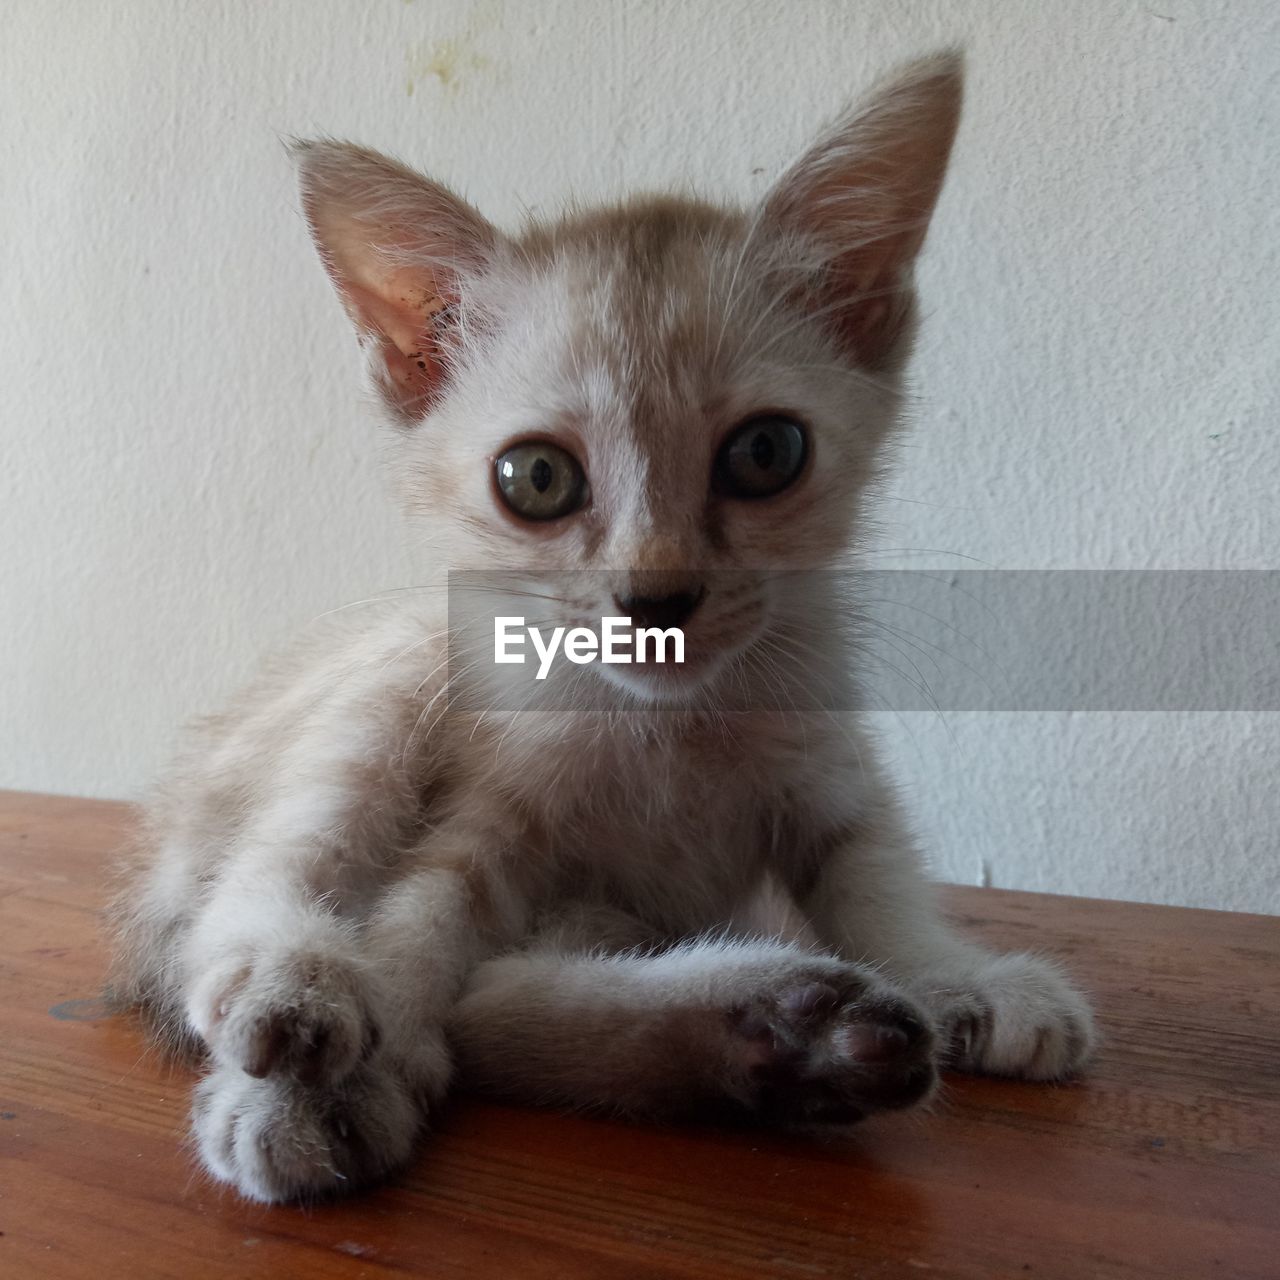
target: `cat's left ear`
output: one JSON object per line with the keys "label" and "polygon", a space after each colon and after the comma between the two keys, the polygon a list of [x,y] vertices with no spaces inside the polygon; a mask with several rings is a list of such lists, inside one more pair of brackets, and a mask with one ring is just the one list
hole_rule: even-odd
{"label": "cat's left ear", "polygon": [[346,143],[319,141],[294,143],[304,212],[325,266],[369,354],[373,376],[394,414],[408,424],[421,418],[445,384],[450,346],[456,341],[459,310],[469,277],[484,271],[501,236],[473,207],[440,185],[375,152]]}
{"label": "cat's left ear", "polygon": [[892,362],[905,348],[914,310],[911,274],[943,182],[962,107],[963,65],[960,53],[948,52],[910,65],[871,96],[867,102],[838,121],[777,183],[761,209],[762,227],[785,237],[793,253],[812,267],[809,301],[856,361],[873,368]]}

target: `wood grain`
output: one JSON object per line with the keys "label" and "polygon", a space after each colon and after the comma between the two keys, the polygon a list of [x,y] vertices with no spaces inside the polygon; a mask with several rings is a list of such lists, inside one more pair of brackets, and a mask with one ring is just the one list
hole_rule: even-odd
{"label": "wood grain", "polygon": [[352,1201],[305,1211],[245,1205],[201,1179],[183,1146],[190,1074],[154,1060],[129,1022],[107,1016],[98,998],[105,957],[97,920],[112,852],[125,839],[131,814],[120,804],[0,792],[0,1274],[16,1277],[373,1277],[409,1273],[440,1277],[979,1277],[1280,1277],[1280,919],[972,889],[948,891],[954,913],[970,931],[1004,947],[1036,947],[1063,956],[1096,996],[1107,1042],[1086,1081],[1053,1087],[955,1077],[931,1113],[874,1119],[849,1137],[827,1143],[704,1128],[662,1130],[458,1100],[441,1117],[415,1168],[391,1185]]}

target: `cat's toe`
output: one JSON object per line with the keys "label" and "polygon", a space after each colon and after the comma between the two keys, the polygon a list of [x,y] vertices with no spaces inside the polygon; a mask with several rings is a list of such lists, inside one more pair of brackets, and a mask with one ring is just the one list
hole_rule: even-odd
{"label": "cat's toe", "polygon": [[943,1033],[947,1064],[961,1070],[1039,1080],[1063,1079],[1079,1071],[1093,1053],[1098,1038],[1088,1003],[1053,964],[1033,956],[1017,954],[993,957],[972,981],[934,991],[935,1017]]}
{"label": "cat's toe", "polygon": [[781,1123],[851,1123],[877,1110],[906,1108],[924,1099],[935,1088],[934,1038],[925,1016],[907,1001],[856,974],[844,980],[830,973],[787,984],[733,1013],[737,1067],[745,1077],[750,1107],[764,1118]]}
{"label": "cat's toe", "polygon": [[217,1069],[197,1087],[193,1110],[193,1129],[197,1150],[207,1171],[249,1199],[270,1203],[316,1199],[352,1191],[379,1179],[408,1161],[420,1125],[421,1113],[410,1090],[394,1076],[365,1069],[357,1072],[338,1090],[321,1090],[284,1077],[253,1078],[232,1067]]}
{"label": "cat's toe", "polygon": [[198,1028],[218,1062],[236,1066],[254,1078],[283,1074],[311,1084],[338,1083],[377,1047],[380,1037],[377,994],[360,968],[343,956],[305,952],[255,956],[222,974],[212,974],[199,986],[194,1002],[200,1009]]}

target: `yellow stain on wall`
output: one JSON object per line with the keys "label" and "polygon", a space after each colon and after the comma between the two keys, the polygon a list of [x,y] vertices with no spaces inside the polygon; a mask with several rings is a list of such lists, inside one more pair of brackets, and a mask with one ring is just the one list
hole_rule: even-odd
{"label": "yellow stain on wall", "polygon": [[451,93],[456,93],[469,74],[495,69],[495,61],[479,51],[477,47],[484,35],[503,26],[508,16],[508,6],[499,0],[473,0],[461,31],[449,37],[420,40],[408,49],[405,56],[406,92],[410,96],[423,84],[434,80]]}
{"label": "yellow stain on wall", "polygon": [[434,78],[447,90],[456,92],[465,73],[486,70],[493,65],[491,59],[469,48],[469,36],[464,36],[431,41],[422,41],[406,52],[406,91],[411,97],[418,85]]}

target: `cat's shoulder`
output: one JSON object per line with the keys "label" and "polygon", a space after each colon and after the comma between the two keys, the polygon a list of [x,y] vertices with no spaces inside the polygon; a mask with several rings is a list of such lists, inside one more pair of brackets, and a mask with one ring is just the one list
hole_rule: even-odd
{"label": "cat's shoulder", "polygon": [[360,607],[334,611],[311,620],[266,654],[251,677],[216,714],[199,717],[191,726],[196,742],[241,736],[247,726],[271,727],[276,731],[295,731],[323,720],[329,722],[351,717],[393,719],[438,692],[446,677],[448,633],[442,608],[439,615],[423,601],[393,599],[368,602]]}

